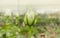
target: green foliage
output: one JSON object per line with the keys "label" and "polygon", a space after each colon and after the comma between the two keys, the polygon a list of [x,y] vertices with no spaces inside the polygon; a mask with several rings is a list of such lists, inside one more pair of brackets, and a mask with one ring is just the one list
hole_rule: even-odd
{"label": "green foliage", "polygon": [[60,34],[60,27],[57,27],[56,31]]}
{"label": "green foliage", "polygon": [[[46,18],[44,17],[45,15],[43,17],[38,19],[38,14],[36,15],[35,13],[37,12],[31,10],[28,12],[30,14],[31,13],[32,15],[30,15],[30,18],[29,15],[27,15],[27,11],[26,14],[24,15],[24,18],[20,18],[20,16],[15,16],[15,18],[14,19],[11,19],[11,16],[4,16],[4,19],[3,20],[5,20],[5,22],[3,26],[0,26],[0,37],[3,37],[3,38],[16,38],[16,32],[18,32],[19,33],[19,36],[21,34],[21,35],[28,34],[29,35],[29,38],[31,37],[31,35],[34,35],[35,34],[35,35],[38,34],[39,32],[42,32],[43,33],[47,32],[47,31],[45,27],[47,25],[49,26],[52,22],[53,24],[59,24],[60,22],[58,18]],[[58,27],[57,29],[56,26],[54,26],[54,28],[51,25],[52,29],[51,30],[52,33],[54,33],[56,30],[58,33],[60,33],[60,28]],[[40,26],[37,27],[34,27],[34,26],[36,23],[38,24],[39,23]],[[25,26],[20,26],[20,25],[24,25],[22,24],[24,22]],[[13,23],[11,24],[11,23]],[[43,25],[45,25],[43,26]],[[12,18],[13,18],[13,17]],[[12,21],[11,20],[12,20]],[[20,24],[21,23],[21,24]],[[20,25],[19,24],[20,24]],[[40,25],[41,24],[41,25]],[[18,25],[19,25],[19,26]]]}

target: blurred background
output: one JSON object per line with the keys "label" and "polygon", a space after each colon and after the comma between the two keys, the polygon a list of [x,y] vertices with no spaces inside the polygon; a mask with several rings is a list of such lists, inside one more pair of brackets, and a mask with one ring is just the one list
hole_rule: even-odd
{"label": "blurred background", "polygon": [[45,12],[49,13],[53,13],[59,11],[60,11],[60,0],[0,0],[0,11],[6,12],[6,10],[10,11],[11,12],[21,12],[19,13],[26,11],[27,7],[30,7],[37,11],[39,13],[47,13]]}

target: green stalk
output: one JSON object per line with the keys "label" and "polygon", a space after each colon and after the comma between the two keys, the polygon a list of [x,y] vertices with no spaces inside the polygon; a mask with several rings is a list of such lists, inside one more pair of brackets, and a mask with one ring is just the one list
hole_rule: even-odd
{"label": "green stalk", "polygon": [[31,38],[31,27],[29,27],[28,38]]}

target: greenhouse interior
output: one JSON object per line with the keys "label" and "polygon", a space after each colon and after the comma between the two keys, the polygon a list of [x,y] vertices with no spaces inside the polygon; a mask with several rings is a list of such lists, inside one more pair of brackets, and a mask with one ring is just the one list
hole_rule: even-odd
{"label": "greenhouse interior", "polygon": [[0,38],[60,38],[60,0],[0,0]]}

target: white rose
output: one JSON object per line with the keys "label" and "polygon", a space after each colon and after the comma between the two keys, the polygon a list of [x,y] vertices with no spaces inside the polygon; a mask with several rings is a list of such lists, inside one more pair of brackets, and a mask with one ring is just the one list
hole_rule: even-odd
{"label": "white rose", "polygon": [[35,23],[36,19],[35,21],[36,17],[35,19],[36,15],[36,12],[32,11],[33,10],[28,10],[25,16],[25,19],[24,19],[26,22],[27,23],[30,25],[33,23],[34,20]]}

